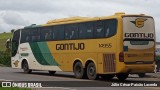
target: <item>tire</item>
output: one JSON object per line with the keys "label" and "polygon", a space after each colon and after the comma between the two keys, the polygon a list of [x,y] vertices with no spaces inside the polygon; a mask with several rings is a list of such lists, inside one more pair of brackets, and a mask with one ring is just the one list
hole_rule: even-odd
{"label": "tire", "polygon": [[101,78],[104,80],[109,80],[114,79],[112,78],[116,75],[112,74],[108,74],[106,75],[101,75]]}
{"label": "tire", "polygon": [[98,76],[96,72],[96,67],[94,63],[92,62],[90,62],[87,67],[87,73],[88,79],[93,80],[99,79],[98,78]]}
{"label": "tire", "polygon": [[86,78],[86,71],[83,67],[82,63],[81,62],[77,62],[77,64],[76,62],[73,68],[73,71],[76,78],[79,79]]}
{"label": "tire", "polygon": [[54,75],[56,72],[57,71],[48,71],[50,75]]}
{"label": "tire", "polygon": [[138,76],[142,78],[145,77],[145,73],[139,73]]}
{"label": "tire", "polygon": [[119,80],[122,81],[126,80],[127,79],[129,74],[123,73],[118,74],[116,75]]}
{"label": "tire", "polygon": [[33,70],[29,69],[28,62],[26,61],[24,61],[22,65],[22,66],[24,73],[28,74],[32,72],[32,71]]}

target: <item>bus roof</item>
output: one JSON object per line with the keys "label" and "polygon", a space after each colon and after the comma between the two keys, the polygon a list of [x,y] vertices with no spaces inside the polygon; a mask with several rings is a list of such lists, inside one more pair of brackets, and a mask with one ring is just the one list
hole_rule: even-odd
{"label": "bus roof", "polygon": [[[85,17],[75,16],[77,17],[64,18],[58,19],[50,20],[45,24],[38,25],[34,24],[33,24],[29,26],[24,27],[24,29],[27,28],[32,28],[39,27],[48,26],[57,25],[64,24],[75,23],[82,22],[93,21],[107,19],[116,18],[124,16],[145,16],[147,15],[141,14],[126,14],[123,12],[118,12],[113,15],[109,16],[95,17]],[[150,17],[150,16],[146,16],[148,17]]]}

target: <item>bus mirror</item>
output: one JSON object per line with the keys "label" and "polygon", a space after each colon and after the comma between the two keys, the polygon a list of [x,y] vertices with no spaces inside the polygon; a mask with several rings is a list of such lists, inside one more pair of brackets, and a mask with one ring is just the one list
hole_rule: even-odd
{"label": "bus mirror", "polygon": [[9,49],[10,49],[11,45],[10,40],[9,38],[6,42],[6,48]]}

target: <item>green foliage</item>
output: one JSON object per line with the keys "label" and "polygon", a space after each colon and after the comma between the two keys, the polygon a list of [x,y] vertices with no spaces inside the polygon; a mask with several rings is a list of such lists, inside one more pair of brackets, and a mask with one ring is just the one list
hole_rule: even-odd
{"label": "green foliage", "polygon": [[[8,66],[12,65],[11,64],[11,60],[10,57],[11,59],[10,54],[10,49],[6,49],[5,43],[6,45],[6,40],[12,37],[12,33],[0,33],[0,66],[5,66],[3,65]],[[1,90],[1,89],[0,88],[0,90]]]}
{"label": "green foliage", "polygon": [[12,33],[0,33],[0,39],[7,39],[12,37]]}
{"label": "green foliage", "polygon": [[160,55],[158,56],[156,56],[156,60],[159,61],[160,61]]}
{"label": "green foliage", "polygon": [[11,66],[11,58],[10,53],[6,52],[2,52],[1,50],[0,55],[0,62],[1,66],[5,66],[3,65],[7,66]]}
{"label": "green foliage", "polygon": [[12,33],[0,33],[0,51],[6,51],[6,46],[5,48],[6,40],[12,37]]}

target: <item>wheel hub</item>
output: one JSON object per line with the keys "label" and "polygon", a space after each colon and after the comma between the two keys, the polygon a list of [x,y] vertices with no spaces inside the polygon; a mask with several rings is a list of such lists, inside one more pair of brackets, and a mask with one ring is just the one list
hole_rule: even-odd
{"label": "wheel hub", "polygon": [[28,69],[28,65],[26,63],[24,66],[25,71],[26,70]]}
{"label": "wheel hub", "polygon": [[89,69],[89,73],[92,77],[95,73],[95,71],[94,67],[90,67]]}
{"label": "wheel hub", "polygon": [[77,74],[81,74],[81,67],[78,67],[76,68]]}

